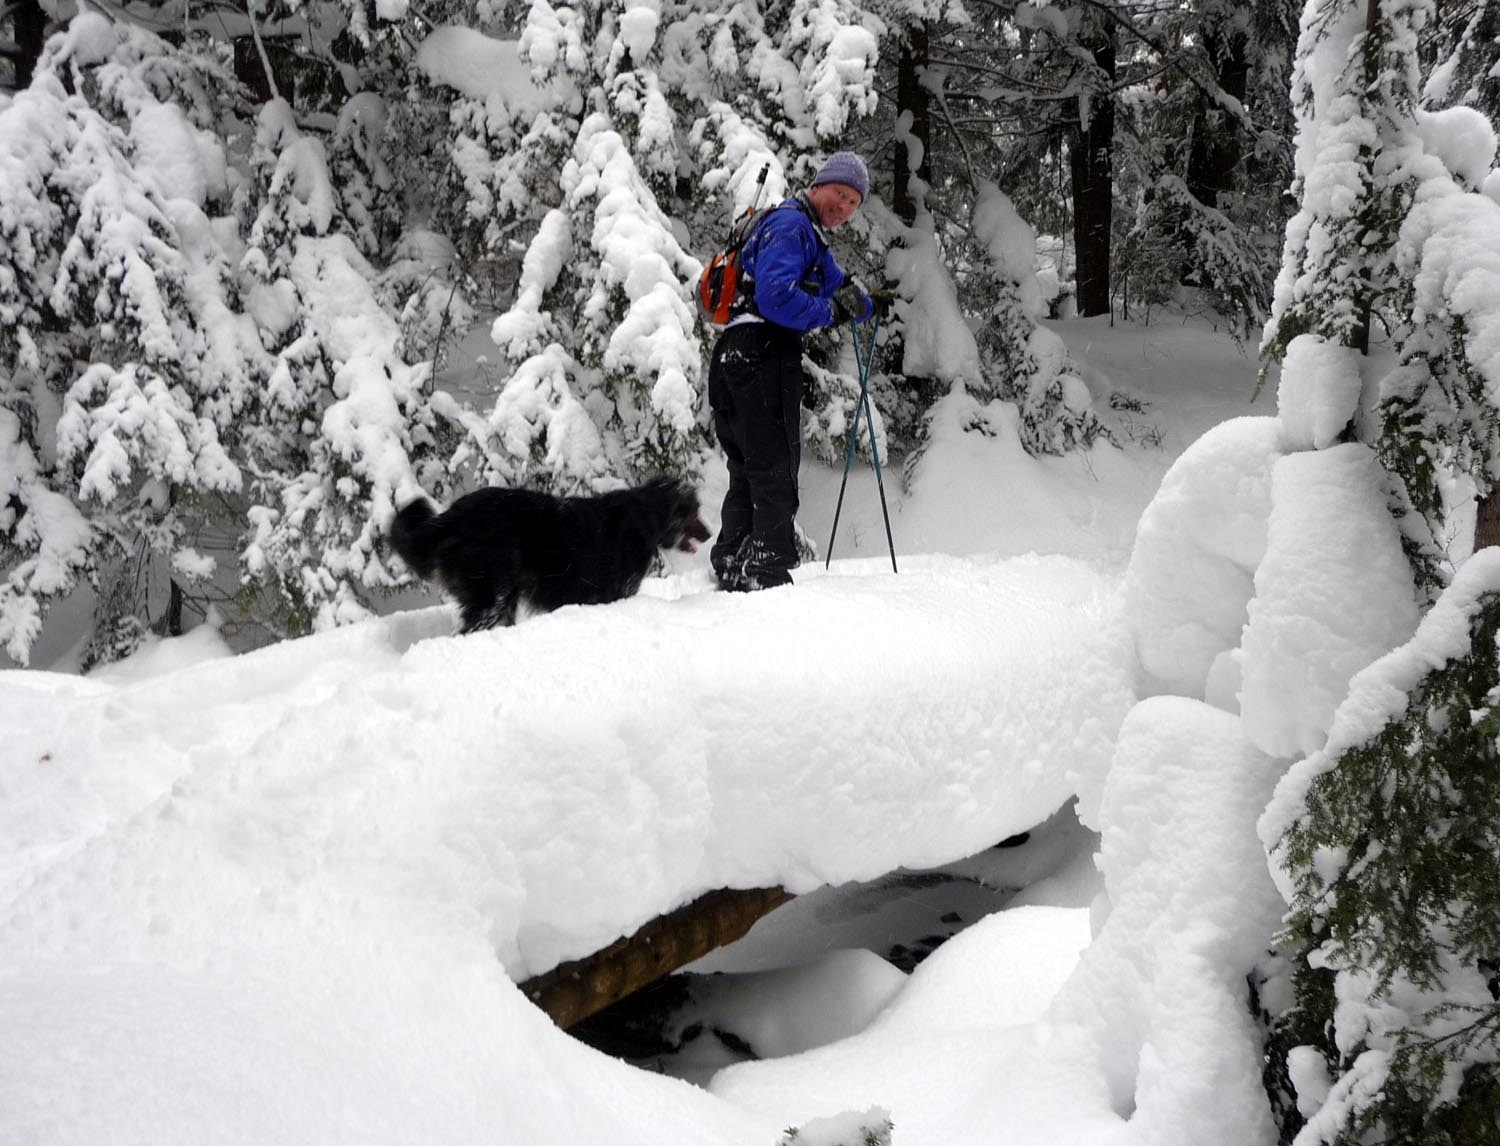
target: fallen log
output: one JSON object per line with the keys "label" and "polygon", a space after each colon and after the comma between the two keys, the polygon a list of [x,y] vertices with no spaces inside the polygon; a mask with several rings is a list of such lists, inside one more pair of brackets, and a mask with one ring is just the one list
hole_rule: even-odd
{"label": "fallen log", "polygon": [[762,917],[794,896],[778,887],[740,890],[713,890],[688,904],[643,925],[639,930],[588,956],[568,962],[522,982],[519,988],[560,1027],[565,1029],[710,952],[740,938]]}

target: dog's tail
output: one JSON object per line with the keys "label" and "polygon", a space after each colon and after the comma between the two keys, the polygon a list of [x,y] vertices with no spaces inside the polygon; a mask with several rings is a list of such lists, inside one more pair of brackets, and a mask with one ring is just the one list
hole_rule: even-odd
{"label": "dog's tail", "polygon": [[438,543],[440,539],[439,515],[431,502],[424,498],[419,497],[400,508],[394,517],[389,536],[391,546],[411,570],[424,580],[430,580],[434,575]]}

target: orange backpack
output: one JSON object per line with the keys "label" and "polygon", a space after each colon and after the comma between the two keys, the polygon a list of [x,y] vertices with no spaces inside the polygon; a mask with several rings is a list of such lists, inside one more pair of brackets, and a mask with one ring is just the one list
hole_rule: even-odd
{"label": "orange backpack", "polygon": [[753,203],[732,223],[727,244],[710,258],[697,282],[696,293],[700,310],[707,321],[716,326],[726,325],[734,315],[735,307],[745,307],[744,289],[751,284],[751,278],[744,273],[742,251],[757,226],[774,207],[758,208],[772,165],[767,162],[758,174]]}
{"label": "orange backpack", "polygon": [[728,323],[737,307],[743,309],[745,288],[753,282],[743,269],[743,248],[757,226],[776,207],[747,208],[733,225],[726,245],[711,257],[698,279],[696,290],[699,308],[705,319],[713,325],[722,326]]}

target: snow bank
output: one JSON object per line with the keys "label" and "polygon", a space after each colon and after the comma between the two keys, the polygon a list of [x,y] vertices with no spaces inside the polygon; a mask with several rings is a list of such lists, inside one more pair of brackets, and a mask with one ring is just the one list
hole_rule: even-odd
{"label": "snow bank", "polygon": [[409,613],[137,681],[0,673],[0,712],[9,740],[0,785],[0,1013],[9,1048],[0,1065],[0,1130],[28,1143],[177,1140],[182,1126],[214,1126],[218,1142],[529,1141],[618,1141],[771,1142],[775,1123],[600,1058],[558,1035],[510,983],[604,944],[710,887],[782,884],[794,890],[956,859],[1042,821],[1071,796],[1070,769],[1099,770],[1132,695],[1124,666],[1096,653],[1112,607],[1106,586],[1085,564],[1065,558],[1014,563],[928,558],[896,578],[863,561],[782,592],[743,596],[683,591],[684,582],[651,582],[643,595],[610,607],[565,609],[506,630],[453,639],[445,608]]}
{"label": "snow bank", "polygon": [[1350,443],[1325,450],[1288,455],[1275,465],[1266,556],[1255,572],[1255,598],[1250,602],[1243,640],[1243,681],[1241,708],[1248,737],[1265,752],[1287,758],[1318,750],[1353,674],[1411,635],[1419,616],[1412,575],[1400,545],[1397,523],[1388,509],[1386,476],[1368,446]]}
{"label": "snow bank", "polygon": [[1265,551],[1267,521],[1271,511],[1271,470],[1282,453],[1280,423],[1273,417],[1248,417],[1231,420],[1206,433],[1179,457],[1141,518],[1124,584],[1124,614],[1146,677],[1146,689],[1204,699],[1214,661],[1238,648],[1254,586],[1254,573]]}
{"label": "snow bank", "polygon": [[[711,887],[782,884],[795,891],[970,854],[1043,819],[1070,797],[1067,769],[1104,753],[1131,693],[1123,668],[1092,655],[1109,597],[1084,565],[1063,560],[1017,569],[996,563],[934,562],[922,575],[811,578],[795,595],[640,597],[607,609],[566,610],[504,632],[451,641],[444,609],[381,621],[103,692],[28,676],[24,688],[5,676],[5,720],[18,766],[9,771],[30,798],[5,803],[0,885],[6,898],[24,894],[28,909],[7,921],[17,950],[54,945],[83,950],[100,943],[153,960],[164,950],[218,947],[225,929],[276,927],[297,921],[313,931],[377,902],[484,939],[517,979],[588,952]],[[96,836],[90,861],[110,864],[115,873],[99,902],[80,912],[77,896],[92,896],[67,863]],[[608,642],[609,657],[580,663],[571,650]],[[60,683],[40,712],[34,704],[37,679]],[[201,881],[174,889],[171,871],[197,870]]]}
{"label": "snow bank", "polygon": [[1263,954],[1266,938],[1278,924],[1284,906],[1272,883],[1254,826],[1281,769],[1245,741],[1238,719],[1188,699],[1161,697],[1138,704],[1123,726],[1099,813],[1102,843],[1099,861],[1109,900],[1099,932],[1050,1016],[1053,1022],[1083,1036],[1077,1053],[1095,1059],[1108,1082],[1110,1109],[1130,1119],[1126,1142],[1167,1146],[1196,1142],[1260,1144],[1276,1138],[1260,1079],[1261,1036],[1249,1010],[1246,978]]}
{"label": "snow bank", "polygon": [[712,1092],[789,1124],[821,1113],[878,1103],[891,1111],[896,1140],[957,1146],[1054,1146],[1059,1142],[1176,1146],[1200,1142],[1261,1146],[1276,1141],[1260,1080],[1260,1034],[1249,1013],[1246,981],[1283,909],[1253,825],[1279,774],[1279,765],[1246,743],[1233,716],[1183,698],[1155,698],[1137,705],[1125,722],[1102,799],[1102,866],[1109,900],[1096,910],[1097,933],[1090,945],[1087,911],[1029,906],[1000,913],[957,935],[922,964],[883,1014],[859,1035],[791,1059],[731,1066],[714,1077]]}
{"label": "snow bank", "polygon": [[[973,1099],[974,1079],[985,1085],[1010,1061],[1028,1023],[1038,1020],[1074,967],[1089,938],[1086,910],[1029,906],[993,915],[956,935],[916,968],[907,984],[878,1018],[861,1034],[790,1058],[733,1065],[714,1077],[710,1090],[738,1107],[786,1125],[877,1104],[890,1111],[896,1142],[950,1143],[966,1141],[956,1117]],[[1055,1144],[1059,1138],[1028,1139],[1007,1134],[1002,1140],[1020,1146]]]}
{"label": "snow bank", "polygon": [[[1481,597],[1500,588],[1500,549],[1490,548],[1476,552],[1457,572],[1453,582],[1427,612],[1411,638],[1356,674],[1334,716],[1325,746],[1292,766],[1277,788],[1275,798],[1260,820],[1260,835],[1268,853],[1278,847],[1283,836],[1305,810],[1307,796],[1316,777],[1334,768],[1340,755],[1351,748],[1371,741],[1386,725],[1403,717],[1412,692],[1433,672],[1470,651],[1470,627]],[[1272,871],[1284,884],[1282,892],[1291,903],[1294,887],[1279,862]]]}

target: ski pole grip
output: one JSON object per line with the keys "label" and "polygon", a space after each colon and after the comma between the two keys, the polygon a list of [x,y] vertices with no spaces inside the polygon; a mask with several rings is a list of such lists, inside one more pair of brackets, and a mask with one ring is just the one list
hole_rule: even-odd
{"label": "ski pole grip", "polygon": [[751,213],[759,209],[771,166],[769,161],[763,165],[756,181],[756,189],[751,208]]}

